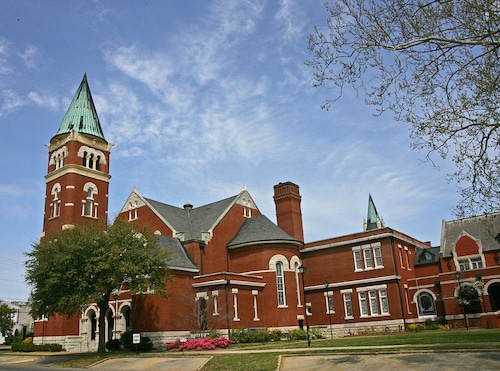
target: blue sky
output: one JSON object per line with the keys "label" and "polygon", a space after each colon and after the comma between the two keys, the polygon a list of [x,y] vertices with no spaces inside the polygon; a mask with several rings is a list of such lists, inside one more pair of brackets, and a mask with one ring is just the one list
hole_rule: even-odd
{"label": "blue sky", "polygon": [[311,241],[361,231],[370,193],[386,224],[413,237],[439,245],[441,221],[453,219],[450,209],[457,200],[456,187],[445,180],[452,164],[435,159],[442,169],[438,171],[425,162],[425,152],[411,151],[408,126],[395,122],[389,113],[377,117],[373,108],[364,105],[363,98],[349,91],[327,113],[319,107],[333,93],[327,88],[312,88],[312,72],[303,62],[308,59],[307,37],[315,24],[324,28],[327,15],[321,1],[280,0],[220,1],[39,1],[3,0],[0,4],[0,128],[1,132],[0,225],[0,300],[26,300],[30,292],[24,283],[23,255],[40,236],[42,229],[44,196],[48,154],[45,146],[56,132],[82,77],[86,73],[106,139],[112,143],[109,213],[116,216],[134,185],[143,196],[181,207],[186,201],[198,206],[238,194],[245,185],[262,212],[275,222],[273,186],[279,182],[292,181],[300,186],[305,239]]}

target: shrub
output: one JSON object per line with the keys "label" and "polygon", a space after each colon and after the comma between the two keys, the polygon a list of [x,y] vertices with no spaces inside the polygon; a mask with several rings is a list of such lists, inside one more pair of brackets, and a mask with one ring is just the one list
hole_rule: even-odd
{"label": "shrub", "polygon": [[138,350],[141,351],[151,351],[153,348],[153,344],[150,338],[145,336],[141,336],[141,341],[139,345],[138,346]]}
{"label": "shrub", "polygon": [[133,342],[133,334],[131,331],[127,331],[127,332],[122,333],[120,337],[120,340],[124,348],[124,349],[128,349],[132,348]]}
{"label": "shrub", "polygon": [[35,345],[32,343],[16,343],[12,344],[12,351],[15,352],[29,352],[40,351],[55,352],[59,352],[63,350],[62,345],[58,344],[49,344]]}
{"label": "shrub", "polygon": [[29,343],[33,343],[33,339],[32,337],[28,337],[24,339],[23,342],[23,343],[27,344]]}
{"label": "shrub", "polygon": [[15,352],[34,352],[35,350],[35,345],[32,343],[16,343],[12,344],[12,351]]}
{"label": "shrub", "polygon": [[210,338],[217,338],[222,336],[220,332],[221,331],[215,330],[210,330],[207,335]]}
{"label": "shrub", "polygon": [[416,332],[421,332],[424,328],[425,327],[421,324],[417,323],[413,323],[408,326],[407,331]]}
{"label": "shrub", "polygon": [[307,333],[305,330],[299,329],[294,329],[289,331],[288,336],[289,340],[306,340],[307,338]]}
{"label": "shrub", "polygon": [[237,329],[232,331],[232,337],[231,335],[232,340],[236,343],[249,343],[266,342],[280,340],[282,334],[280,330],[275,330],[271,331],[267,330],[261,330],[241,329]]}
{"label": "shrub", "polygon": [[120,349],[121,343],[120,339],[113,339],[106,342],[105,347],[108,351],[116,351]]}
{"label": "shrub", "polygon": [[[318,328],[310,328],[309,333],[310,339],[323,339],[325,338],[324,334],[322,330]],[[306,336],[307,338],[307,333]]]}
{"label": "shrub", "polygon": [[271,330],[270,333],[271,341],[280,341],[283,336],[283,334],[281,330]]}

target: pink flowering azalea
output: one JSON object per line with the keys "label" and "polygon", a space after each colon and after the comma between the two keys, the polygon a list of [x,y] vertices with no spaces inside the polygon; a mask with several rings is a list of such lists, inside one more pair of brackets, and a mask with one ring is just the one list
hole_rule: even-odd
{"label": "pink flowering azalea", "polygon": [[218,348],[225,348],[234,342],[224,337],[214,338],[206,338],[191,339],[181,342],[178,340],[166,344],[166,349],[168,350],[172,349],[187,350],[212,350]]}

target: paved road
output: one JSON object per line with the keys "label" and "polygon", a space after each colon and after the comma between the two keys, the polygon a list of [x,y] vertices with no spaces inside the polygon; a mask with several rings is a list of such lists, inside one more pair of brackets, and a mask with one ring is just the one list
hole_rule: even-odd
{"label": "paved road", "polygon": [[353,371],[368,371],[379,370],[390,371],[415,370],[464,371],[485,371],[500,370],[500,354],[497,352],[454,352],[432,353],[424,353],[390,354],[355,355],[338,355],[318,356],[314,355],[306,356],[283,356],[281,360],[280,371],[300,371],[304,370],[327,371],[340,371],[344,370]]}
{"label": "paved road", "polygon": [[136,370],[155,370],[172,371],[176,370],[191,371],[200,370],[205,363],[209,361],[211,357],[200,357],[195,356],[188,358],[170,358],[162,357],[140,358],[123,358],[109,359],[90,368],[90,370],[125,370],[129,371]]}
{"label": "paved road", "polygon": [[[385,354],[379,353],[359,355],[353,354],[311,355],[282,355],[278,371],[301,371],[305,370],[332,371],[371,371],[376,370],[393,371],[411,371],[420,370],[431,371],[435,370],[442,371],[485,371],[500,370],[500,352],[476,352],[430,352]],[[152,353],[152,357],[144,358],[119,358],[109,359],[93,366],[89,370],[115,370],[128,371],[151,370],[174,371],[193,371],[200,370],[207,361],[212,357],[208,355],[195,355],[189,358],[185,357],[179,358],[155,357]],[[54,357],[2,356],[0,360],[0,370],[40,370],[45,371],[50,370],[59,371],[64,369],[58,368]]]}

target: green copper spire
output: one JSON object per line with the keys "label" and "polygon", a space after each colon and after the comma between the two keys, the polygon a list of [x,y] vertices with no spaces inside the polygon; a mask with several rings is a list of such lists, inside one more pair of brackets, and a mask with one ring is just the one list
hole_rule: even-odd
{"label": "green copper spire", "polygon": [[371,195],[369,193],[368,211],[367,218],[365,226],[365,230],[371,230],[383,227],[384,226],[384,222],[383,221],[380,217],[377,211]]}
{"label": "green copper spire", "polygon": [[70,133],[73,129],[77,132],[94,136],[105,140],[104,136],[94,104],[88,84],[86,73],[85,73],[82,81],[73,98],[58,130],[55,136]]}

